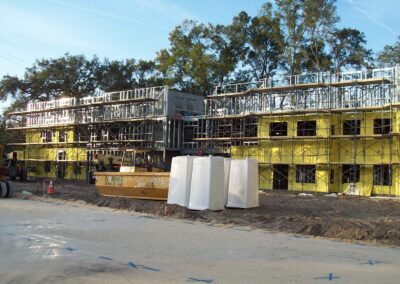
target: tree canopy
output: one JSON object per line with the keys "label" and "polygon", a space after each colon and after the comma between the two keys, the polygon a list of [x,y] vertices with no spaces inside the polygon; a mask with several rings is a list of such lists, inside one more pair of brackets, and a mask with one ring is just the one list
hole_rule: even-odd
{"label": "tree canopy", "polygon": [[400,36],[399,36],[396,43],[393,45],[386,45],[383,50],[379,53],[378,54],[377,60],[378,64],[386,66],[387,65],[392,65],[399,64],[400,62]]}
{"label": "tree canopy", "polygon": [[[243,11],[234,16],[231,22],[225,25],[199,22],[187,20],[173,29],[169,35],[169,46],[160,50],[153,60],[130,59],[120,60],[99,59],[96,55],[89,59],[82,55],[66,55],[53,59],[40,59],[27,69],[22,77],[5,75],[0,82],[0,100],[13,99],[14,103],[12,109],[32,100],[47,100],[63,96],[80,97],[92,94],[96,91],[115,91],[137,87],[143,87],[167,84],[179,90],[206,96],[211,93],[215,85],[227,83],[262,79],[277,74],[296,74],[304,72],[333,71],[337,72],[347,68],[367,67],[373,65],[372,52],[368,47],[364,33],[354,28],[338,28],[339,19],[336,9],[336,0],[275,0],[274,3],[266,2],[255,17]],[[376,62],[381,65],[400,63],[400,38],[394,46],[387,45],[377,56]]]}
{"label": "tree canopy", "polygon": [[111,61],[107,59],[102,61],[95,57],[88,59],[82,55],[71,55],[67,54],[63,56],[55,59],[42,59],[35,62],[32,67],[26,69],[24,76],[21,78],[14,76],[5,75],[0,82],[0,100],[13,99],[12,109],[22,106],[29,101],[36,100],[40,101],[64,97],[71,97],[80,98],[94,93],[98,90],[105,91],[115,91],[148,86],[159,85],[163,83],[157,72],[155,62],[151,61],[128,59],[124,61]]}
{"label": "tree canopy", "polygon": [[372,50],[366,48],[366,41],[364,33],[360,32],[359,30],[348,28],[334,30],[332,34],[328,39],[328,44],[330,45],[331,55],[331,66],[334,71],[338,72],[347,67],[356,68],[361,66],[365,66],[369,67],[372,62]]}

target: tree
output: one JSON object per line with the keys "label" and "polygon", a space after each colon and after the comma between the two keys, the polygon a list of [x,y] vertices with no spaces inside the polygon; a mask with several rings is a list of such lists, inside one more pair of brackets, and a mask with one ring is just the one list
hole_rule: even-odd
{"label": "tree", "polygon": [[47,100],[56,99],[62,96],[79,98],[88,95],[92,95],[98,90],[107,92],[125,90],[140,87],[145,87],[161,85],[164,83],[160,77],[154,61],[139,60],[129,59],[121,61],[105,59],[101,62],[95,55],[91,60],[87,59],[82,55],[67,55],[54,59],[44,59],[36,61],[32,67],[26,69],[23,79],[15,76],[4,76],[0,83],[0,100],[13,99],[13,104],[6,112],[24,107],[27,102],[38,100]]}
{"label": "tree", "polygon": [[253,79],[258,80],[263,78],[272,77],[275,73],[279,65],[280,56],[282,55],[283,47],[282,43],[283,41],[283,36],[280,27],[280,21],[277,15],[273,12],[271,3],[265,3],[262,8],[259,16],[252,18],[250,24],[243,28],[245,34],[247,34],[245,54],[243,62],[250,67],[251,72]]}
{"label": "tree", "polygon": [[[247,59],[249,49],[248,45],[249,33],[249,26],[252,18],[245,12],[241,11],[238,15],[233,18],[231,24],[225,27],[224,30],[225,43],[224,47],[225,57],[230,59],[230,64],[226,65],[225,74],[229,72],[229,75],[224,77],[220,76],[219,84],[233,82],[246,82],[252,80],[252,75],[248,67],[244,61]],[[221,58],[222,63],[227,59]],[[214,42],[218,47],[218,40]]]}
{"label": "tree", "polygon": [[88,95],[94,92],[98,86],[98,71],[100,67],[100,62],[96,56],[89,60],[82,55],[72,55],[66,54],[65,56],[55,59],[44,60],[37,61],[37,63],[25,73],[25,81],[38,87],[39,88],[30,94],[35,95],[42,95],[46,96],[46,99],[56,98],[62,96],[74,97],[79,98],[83,96]]}
{"label": "tree", "polygon": [[99,81],[98,83],[100,90],[107,92],[124,90],[132,88],[135,84],[134,74],[137,68],[136,63],[134,59],[128,59],[124,61],[118,61],[116,60],[112,61],[105,59],[100,68],[98,76]]}
{"label": "tree", "polygon": [[393,46],[389,45],[385,45],[383,50],[382,51],[378,53],[377,60],[378,64],[385,66],[395,65],[400,63],[400,36],[399,36],[397,41]]}
{"label": "tree", "polygon": [[303,66],[306,70],[319,72],[329,69],[329,56],[326,49],[325,44],[330,34],[334,31],[335,25],[339,20],[336,11],[335,0],[304,0],[301,5],[302,15],[301,17],[302,21],[301,25],[304,32],[304,39],[302,51],[304,58]]}
{"label": "tree", "polygon": [[32,100],[47,100],[57,98],[61,96],[75,97],[78,98],[93,93],[98,85],[98,72],[100,63],[97,57],[93,57],[91,60],[87,60],[83,55],[74,56],[67,54],[65,56],[55,59],[45,59],[39,60],[31,67],[26,69],[23,79],[13,76],[4,76],[0,83],[0,99],[5,100],[10,97],[15,100],[14,107],[25,103]]}
{"label": "tree", "polygon": [[340,72],[344,68],[350,67],[353,68],[358,68],[362,66],[368,66],[372,59],[372,50],[367,49],[365,35],[361,32],[355,29],[347,28],[342,28],[334,31],[331,36],[328,40],[328,44],[330,45],[331,67],[335,72]]}
{"label": "tree", "polygon": [[305,45],[302,51],[305,55],[302,64],[302,69],[313,72],[320,72],[324,71],[329,70],[331,63],[331,58],[328,52],[324,40],[320,40],[315,42],[311,45]]}
{"label": "tree", "polygon": [[237,61],[237,57],[232,47],[230,39],[225,27],[220,25],[218,26],[200,24],[194,21],[186,21],[181,26],[177,26],[170,34],[170,48],[161,50],[157,55],[157,61],[159,70],[164,76],[167,82],[180,90],[192,93],[203,95],[211,94],[214,85],[225,81],[234,70]]}
{"label": "tree", "polygon": [[[254,80],[270,77],[279,72],[294,75],[306,71],[318,72],[332,68],[337,72],[344,68],[368,66],[371,60],[371,50],[367,49],[365,35],[360,31],[349,28],[339,29],[335,27],[339,19],[336,10],[336,0],[275,0],[275,6],[268,2],[263,5],[258,15],[253,18],[243,11],[233,18],[229,25],[216,25],[187,20],[173,29],[169,35],[170,46],[158,52],[155,60],[140,60],[130,59],[118,61],[106,59],[102,62],[95,56],[91,59],[87,59],[82,55],[66,55],[56,59],[39,59],[31,68],[27,68],[23,77],[5,76],[0,82],[0,100],[14,98],[14,107],[20,106],[31,100],[47,100],[64,96],[79,98],[91,94],[96,90],[115,91],[140,87],[146,87],[166,84],[186,92],[204,95],[211,94],[215,85]],[[376,59],[383,65],[394,64],[400,61],[400,40],[393,46],[386,46]]]}
{"label": "tree", "polygon": [[96,77],[98,88],[102,91],[108,92],[115,91],[128,90],[128,89],[162,85],[163,83],[157,72],[155,61],[137,60],[133,59],[127,59],[123,61],[104,59],[103,63],[100,63]]}
{"label": "tree", "polygon": [[281,44],[283,50],[282,59],[282,66],[288,75],[300,74],[303,60],[302,47],[304,44],[304,33],[305,29],[304,24],[304,20],[302,10],[302,0],[275,0],[276,3],[278,16],[281,20],[281,29],[284,35],[284,39]]}
{"label": "tree", "polygon": [[206,27],[202,24],[192,21],[185,21],[181,26],[177,26],[170,34],[169,38],[171,47],[168,49],[162,49],[157,55],[157,60],[160,71],[169,79],[168,81],[180,90],[199,93],[206,92],[209,87],[207,83],[209,77],[211,66],[211,56],[206,53],[207,49],[205,38]]}
{"label": "tree", "polygon": [[136,65],[135,71],[133,75],[134,75],[135,82],[134,87],[147,87],[163,85],[165,81],[161,78],[157,69],[157,66],[155,62],[151,60],[148,61],[144,60],[139,60],[137,64]]}
{"label": "tree", "polygon": [[[6,144],[11,142],[12,141],[17,141],[18,139],[18,133],[16,132],[11,132],[6,130],[6,122],[7,124],[6,117],[1,115],[0,116],[0,145],[6,145]],[[0,157],[0,165],[1,163],[2,157]],[[6,150],[5,148],[4,150]]]}

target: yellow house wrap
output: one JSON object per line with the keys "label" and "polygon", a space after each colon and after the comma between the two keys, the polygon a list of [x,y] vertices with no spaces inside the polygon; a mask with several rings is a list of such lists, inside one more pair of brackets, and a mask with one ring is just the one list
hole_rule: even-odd
{"label": "yellow house wrap", "polygon": [[[74,133],[72,128],[62,128],[52,131],[47,131],[44,135],[44,132],[39,130],[28,130],[26,133],[26,145],[23,151],[17,151],[19,160],[24,160],[30,176],[35,177],[61,178],[68,179],[85,179],[86,173],[85,165],[87,158],[87,152],[86,147],[78,147],[73,144],[74,140]],[[51,135],[51,137],[45,137],[45,134]]]}
{"label": "yellow house wrap", "polygon": [[[342,193],[354,188],[358,191],[360,195],[368,196],[372,194],[377,195],[400,195],[399,178],[400,170],[398,166],[400,146],[398,137],[399,131],[399,112],[373,112],[358,114],[343,114],[339,113],[303,115],[259,116],[257,134],[259,139],[256,146],[233,146],[230,151],[233,158],[253,157],[259,161],[259,180],[261,189],[273,189],[274,169],[277,165],[287,165],[287,176],[288,190],[300,191],[331,192],[337,192]],[[313,182],[296,182],[296,167],[310,165],[315,167]],[[315,136],[298,136],[298,123],[304,121],[315,121]],[[374,134],[374,123],[385,119],[390,119],[391,135]],[[373,170],[385,165],[389,175],[387,185],[377,184]],[[356,183],[346,182],[343,177],[344,171],[350,165],[359,167],[358,178]],[[287,123],[286,135],[282,136],[274,136],[270,133],[271,123],[281,123]],[[346,135],[343,128],[347,126],[348,121],[359,121],[357,134]],[[279,171],[274,174],[279,175]]]}

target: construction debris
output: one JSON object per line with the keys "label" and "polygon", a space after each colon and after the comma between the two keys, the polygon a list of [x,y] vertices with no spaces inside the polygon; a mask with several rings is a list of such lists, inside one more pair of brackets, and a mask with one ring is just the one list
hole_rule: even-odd
{"label": "construction debris", "polygon": [[302,193],[304,192],[297,194],[297,196],[306,197],[313,197],[313,194],[307,193]]}

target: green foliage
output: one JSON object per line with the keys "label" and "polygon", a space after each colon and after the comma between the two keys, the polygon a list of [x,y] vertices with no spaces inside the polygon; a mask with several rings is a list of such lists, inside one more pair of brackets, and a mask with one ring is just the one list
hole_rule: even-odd
{"label": "green foliage", "polygon": [[329,36],[333,32],[335,25],[339,20],[339,18],[336,13],[335,0],[304,0],[302,6],[302,30],[304,30],[304,40],[302,48],[302,52],[304,59],[303,65],[307,71],[319,71],[329,70],[330,60],[325,44]]}
{"label": "green foliage", "polygon": [[377,63],[384,66],[391,65],[399,64],[400,62],[400,36],[399,36],[396,43],[393,45],[386,45],[383,50],[378,55],[377,59]]}
{"label": "green foliage", "polygon": [[282,42],[283,38],[281,33],[278,15],[273,10],[271,4],[267,3],[262,8],[259,15],[253,18],[243,11],[234,17],[230,25],[206,25],[191,21],[186,21],[171,32],[170,37],[170,48],[161,50],[156,57],[159,69],[170,84],[184,91],[206,95],[211,93],[214,85],[226,83],[232,81],[253,79],[257,80],[273,75],[277,70],[283,47]]}
{"label": "green foliage", "polygon": [[141,88],[144,87],[149,87],[163,85],[165,81],[161,78],[159,73],[157,69],[156,63],[153,61],[139,60],[137,64],[136,65],[135,74],[134,72],[135,84],[132,86]]}
{"label": "green foliage", "polygon": [[281,57],[283,67],[287,74],[297,74],[301,72],[303,58],[302,51],[302,47],[304,44],[304,21],[302,11],[302,0],[276,0],[277,10],[278,15],[281,20],[281,28],[284,34],[284,38],[281,44],[284,51]]}
{"label": "green foliage", "polygon": [[110,61],[106,58],[101,67],[98,71],[99,75],[99,88],[104,91],[117,91],[131,88],[135,85],[135,81],[133,75],[137,68],[136,64],[134,59],[128,59],[124,61]]}
{"label": "green foliage", "polygon": [[137,63],[134,59],[128,59],[124,61],[112,61],[105,59],[103,63],[99,66],[97,79],[99,89],[106,92],[113,91],[117,91],[131,89],[137,87],[145,87],[159,85],[163,84],[163,82],[158,74],[155,63],[154,61],[139,60]]}
{"label": "green foliage", "polygon": [[63,96],[79,98],[93,94],[96,90],[109,91],[115,91],[149,86],[160,85],[164,83],[160,78],[154,61],[139,60],[137,63],[134,59],[128,59],[124,61],[111,61],[107,59],[100,61],[96,56],[89,60],[82,55],[74,56],[67,54],[65,56],[54,59],[44,59],[36,61],[32,67],[26,69],[24,76],[20,78],[13,76],[4,76],[0,83],[0,100],[13,99],[11,107],[4,113],[21,108],[28,102],[34,100],[38,101],[58,98]]}
{"label": "green foliage", "polygon": [[185,21],[181,26],[177,26],[170,34],[170,48],[161,50],[157,55],[157,61],[160,72],[167,78],[167,82],[184,91],[192,93],[206,95],[211,93],[214,85],[215,84],[224,82],[231,74],[234,70],[237,62],[238,53],[233,45],[232,36],[234,35],[228,33],[226,27],[221,25],[208,25],[200,24],[194,21]]}
{"label": "green foliage", "polygon": [[[24,77],[4,76],[0,83],[0,100],[13,99],[12,110],[21,107],[27,102],[34,100],[46,100],[66,96],[79,98],[93,93],[98,90],[113,91],[166,84],[182,91],[203,95],[211,94],[215,85],[227,83],[262,79],[278,73],[297,74],[307,71],[315,72],[333,69],[336,72],[351,67],[370,66],[372,53],[366,46],[365,34],[355,29],[347,28],[338,29],[336,26],[339,21],[336,10],[336,0],[275,0],[273,4],[266,2],[260,9],[259,14],[253,17],[242,11],[233,18],[231,23],[226,25],[205,24],[194,21],[187,20],[172,30],[169,36],[170,46],[158,52],[155,59],[150,61],[129,59],[119,61],[106,59],[102,61],[95,57],[88,59],[81,55],[66,55],[59,58],[38,60],[32,67],[27,68]],[[400,38],[394,46],[386,46],[377,59],[378,63],[384,65],[400,63]]]}
{"label": "green foliage", "polygon": [[[9,131],[6,131],[6,120],[5,116],[1,116],[0,114],[0,145],[5,145],[10,142],[14,140],[15,142],[15,136],[16,134]],[[2,157],[0,157],[0,165],[1,163]]]}
{"label": "green foliage", "polygon": [[74,97],[78,98],[94,92],[98,86],[97,81],[97,77],[100,63],[97,57],[93,57],[90,61],[82,55],[74,56],[67,54],[65,56],[55,59],[45,59],[39,60],[31,67],[26,69],[25,73],[23,78],[9,76],[5,76],[0,83],[0,99],[5,100],[10,97],[14,99],[13,107],[17,107],[24,104],[29,101],[34,100],[47,100],[63,96]]}
{"label": "green foliage", "polygon": [[272,6],[269,2],[263,5],[263,6],[258,16],[252,18],[249,24],[243,28],[243,32],[247,35],[246,42],[246,47],[243,60],[243,64],[248,66],[250,68],[252,79],[259,80],[274,75],[279,65],[280,58],[283,51],[283,36],[281,32],[280,21],[278,15],[272,10]]}
{"label": "green foliage", "polygon": [[328,40],[328,44],[330,45],[331,55],[331,67],[335,72],[339,72],[341,69],[350,67],[355,68],[363,66],[369,66],[372,59],[372,50],[366,48],[366,41],[364,33],[361,32],[355,29],[347,28],[343,28],[334,31],[331,36]]}

